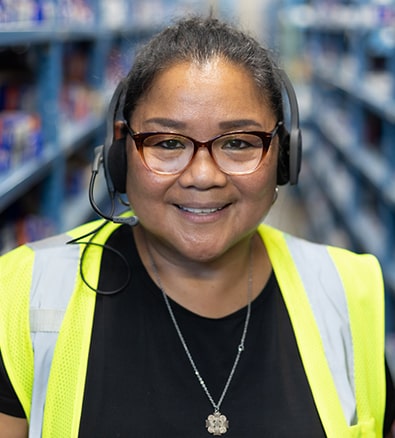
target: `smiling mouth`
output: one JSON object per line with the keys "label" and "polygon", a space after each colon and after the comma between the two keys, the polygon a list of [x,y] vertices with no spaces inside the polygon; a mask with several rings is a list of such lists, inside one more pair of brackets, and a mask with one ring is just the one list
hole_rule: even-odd
{"label": "smiling mouth", "polygon": [[221,207],[211,208],[197,208],[187,207],[179,205],[177,205],[178,208],[183,211],[194,214],[199,215],[207,215],[215,213],[224,209],[227,205]]}

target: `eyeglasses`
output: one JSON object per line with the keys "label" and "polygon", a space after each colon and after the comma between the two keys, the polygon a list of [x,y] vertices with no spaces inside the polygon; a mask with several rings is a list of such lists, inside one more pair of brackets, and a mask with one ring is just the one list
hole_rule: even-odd
{"label": "eyeglasses", "polygon": [[258,167],[268,152],[271,143],[283,122],[279,120],[272,132],[256,131],[241,131],[225,133],[205,142],[201,142],[187,136],[176,133],[149,132],[135,133],[128,125],[126,121],[124,122],[129,134],[134,141],[137,149],[146,167],[157,174],[170,175],[182,172],[191,162],[200,147],[206,147],[217,166],[225,173],[231,175],[242,175],[254,172]]}

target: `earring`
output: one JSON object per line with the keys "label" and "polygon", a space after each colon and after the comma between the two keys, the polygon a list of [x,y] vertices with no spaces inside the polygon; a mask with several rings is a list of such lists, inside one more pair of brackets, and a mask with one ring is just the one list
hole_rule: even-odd
{"label": "earring", "polygon": [[276,202],[277,198],[278,198],[279,188],[280,187],[276,186],[273,196],[272,205]]}

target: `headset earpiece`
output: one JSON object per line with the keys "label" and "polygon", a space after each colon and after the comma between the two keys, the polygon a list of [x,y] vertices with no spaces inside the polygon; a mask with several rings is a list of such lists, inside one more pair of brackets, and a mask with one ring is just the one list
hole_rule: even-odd
{"label": "headset earpiece", "polygon": [[296,95],[293,87],[286,73],[282,69],[277,70],[287,96],[290,108],[290,129],[289,134],[286,129],[282,129],[279,135],[280,141],[280,145],[278,169],[278,184],[283,185],[289,182],[292,185],[297,184],[301,167],[302,145],[302,140],[301,131],[299,125],[299,110]]}
{"label": "headset earpiece", "polygon": [[277,185],[283,185],[287,184],[290,180],[290,134],[283,125],[279,129],[278,133],[279,141],[279,150],[277,172]]}
{"label": "headset earpiece", "polygon": [[[103,145],[96,148],[96,153],[92,168],[92,173],[89,188],[89,199],[92,207],[97,214],[107,220],[117,223],[133,226],[138,225],[138,220],[137,216],[118,216],[114,215],[114,200],[117,193],[121,194],[126,192],[126,176],[127,172],[126,153],[126,144],[125,137],[115,139],[114,132],[116,121],[122,118],[119,113],[123,106],[124,93],[125,87],[123,80],[118,85],[111,99],[107,115],[106,126],[106,137]],[[111,212],[107,215],[96,203],[94,197],[94,187],[96,178],[102,165],[103,167],[108,191],[112,205]]]}
{"label": "headset earpiece", "polygon": [[112,182],[113,187],[117,192],[122,194],[126,192],[126,180],[127,168],[126,145],[126,138],[124,137],[117,140],[113,141],[108,150],[107,155],[107,169],[104,169],[107,171],[106,178],[110,178]]}
{"label": "headset earpiece", "polygon": [[289,149],[289,181],[291,185],[296,185],[298,181],[299,174],[301,169],[302,149],[302,137],[300,129],[292,129],[289,140],[290,144]]}
{"label": "headset earpiece", "polygon": [[[122,115],[120,115],[123,105],[125,86],[124,80],[121,80],[115,90],[110,102],[107,114],[106,123],[106,134],[103,153],[103,164],[108,191],[113,198],[116,192],[124,193],[126,184],[121,182],[126,179],[126,158],[123,153],[121,153],[121,145],[117,138],[115,140],[115,125],[118,119],[122,119]],[[125,139],[123,139],[123,145],[125,148]],[[119,188],[123,188],[122,192],[117,189]],[[124,170],[124,175],[119,173]],[[121,160],[118,167],[118,159]]]}

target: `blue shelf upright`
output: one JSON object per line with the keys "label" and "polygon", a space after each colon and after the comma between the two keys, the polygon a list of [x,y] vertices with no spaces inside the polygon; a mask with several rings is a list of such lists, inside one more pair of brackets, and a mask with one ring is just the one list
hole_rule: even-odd
{"label": "blue shelf upright", "polygon": [[38,92],[38,104],[39,112],[41,116],[44,144],[52,149],[55,157],[51,164],[51,168],[45,181],[43,188],[41,211],[45,211],[47,218],[55,224],[61,222],[61,201],[64,195],[63,190],[63,182],[65,174],[65,164],[63,158],[60,153],[59,140],[59,130],[61,123],[59,116],[60,112],[59,101],[62,77],[62,47],[61,43],[55,41],[42,45],[39,50],[38,63],[38,80],[37,84]]}

